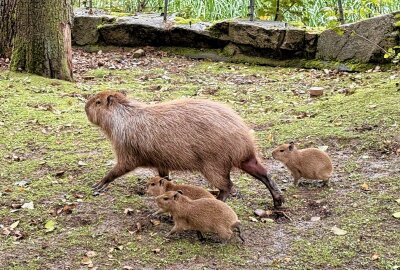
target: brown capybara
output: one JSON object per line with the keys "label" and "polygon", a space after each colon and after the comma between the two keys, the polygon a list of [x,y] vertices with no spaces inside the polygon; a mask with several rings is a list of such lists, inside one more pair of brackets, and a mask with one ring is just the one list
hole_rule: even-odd
{"label": "brown capybara", "polygon": [[225,203],[216,199],[204,198],[193,200],[183,194],[182,191],[169,191],[156,198],[157,204],[163,212],[167,212],[172,215],[174,222],[174,226],[167,236],[169,236],[177,232],[188,230],[196,230],[200,239],[203,239],[202,234],[207,232],[216,233],[221,239],[226,240],[230,239],[233,234],[233,230],[237,228],[240,239],[244,242],[240,232],[240,222],[235,212]]}
{"label": "brown capybara", "polygon": [[158,196],[168,191],[176,191],[180,190],[188,197],[194,200],[201,198],[216,198],[212,194],[205,189],[201,187],[191,185],[181,184],[176,184],[172,182],[174,181],[169,181],[165,178],[157,176],[149,179],[146,184],[147,188],[146,192],[152,196]]}
{"label": "brown capybara", "polygon": [[100,127],[112,143],[117,159],[117,164],[102,180],[93,186],[97,192],[102,191],[115,179],[139,167],[150,167],[157,168],[161,177],[167,176],[170,170],[185,170],[201,172],[210,183],[220,190],[218,199],[225,201],[229,194],[232,186],[230,178],[230,172],[233,167],[238,167],[264,183],[269,190],[273,198],[275,207],[281,206],[284,201],[284,197],[276,184],[271,178],[266,168],[262,166],[257,156],[254,140],[249,129],[238,115],[231,109],[223,105],[212,101],[199,99],[182,99],[156,104],[149,105],[128,99],[122,92],[104,91],[93,96],[87,102],[85,108],[89,121]]}
{"label": "brown capybara", "polygon": [[309,179],[315,179],[324,180],[325,185],[329,185],[329,179],[331,176],[333,169],[332,162],[328,155],[324,152],[316,148],[310,148],[298,150],[292,141],[290,144],[283,144],[274,149],[272,153],[273,158],[282,162],[289,169],[292,174],[294,178],[294,185],[297,186],[298,184],[298,180],[302,177]]}

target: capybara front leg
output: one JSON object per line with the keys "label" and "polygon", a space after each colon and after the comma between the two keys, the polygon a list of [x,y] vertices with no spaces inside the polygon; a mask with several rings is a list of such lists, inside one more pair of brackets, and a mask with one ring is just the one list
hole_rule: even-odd
{"label": "capybara front leg", "polygon": [[209,167],[211,168],[205,168],[202,172],[203,174],[210,183],[214,186],[219,189],[219,193],[217,197],[217,199],[222,201],[226,201],[226,200],[230,194],[233,184],[231,180],[230,179],[229,172],[218,171],[213,167]]}
{"label": "capybara front leg", "polygon": [[159,168],[157,169],[158,171],[159,176],[168,180],[170,180],[170,178],[169,171],[167,169]]}
{"label": "capybara front leg", "polygon": [[274,206],[275,208],[279,208],[284,202],[284,197],[277,185],[272,179],[271,177],[266,170],[257,159],[256,157],[251,157],[251,158],[241,163],[241,167],[240,168],[254,177],[264,183],[269,190],[273,198]]}
{"label": "capybara front leg", "polygon": [[101,192],[105,190],[109,184],[117,178],[125,174],[130,171],[130,170],[125,167],[121,166],[120,166],[117,164],[112,170],[108,172],[106,176],[100,181],[93,186],[94,191],[99,192]]}

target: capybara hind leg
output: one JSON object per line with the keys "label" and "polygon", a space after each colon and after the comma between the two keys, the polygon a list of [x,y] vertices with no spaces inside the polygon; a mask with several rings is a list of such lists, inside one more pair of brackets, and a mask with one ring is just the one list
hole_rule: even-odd
{"label": "capybara hind leg", "polygon": [[330,185],[330,179],[328,178],[329,179],[324,179],[323,181],[323,185],[327,187],[331,186]]}
{"label": "capybara hind leg", "polygon": [[221,229],[217,232],[219,237],[223,240],[225,240],[222,242],[226,243],[230,238],[231,240],[231,238],[233,234],[232,230],[224,228],[222,229]]}
{"label": "capybara hind leg", "polygon": [[269,190],[273,198],[274,206],[276,208],[280,207],[284,202],[284,198],[280,190],[277,185],[271,178],[266,169],[261,164],[257,159],[256,157],[252,157],[247,160],[242,162],[240,168],[254,177],[264,183]]}
{"label": "capybara hind leg", "polygon": [[237,226],[233,229],[235,230],[235,228],[238,234],[238,236],[242,242],[243,243],[245,243],[245,241],[242,235],[242,234],[241,230],[240,225],[235,225]]}
{"label": "capybara hind leg", "polygon": [[220,192],[219,193],[217,197],[218,200],[225,201],[228,197],[232,188],[233,185],[231,179],[230,181],[229,171],[228,173],[224,172],[216,172],[214,167],[209,169],[204,169],[203,174],[211,184],[218,188]]}
{"label": "capybara hind leg", "polygon": [[109,171],[107,175],[99,182],[94,185],[93,188],[95,191],[100,192],[105,190],[109,184],[117,178],[125,174],[130,171],[130,170],[123,166],[119,166],[118,164],[110,171]]}

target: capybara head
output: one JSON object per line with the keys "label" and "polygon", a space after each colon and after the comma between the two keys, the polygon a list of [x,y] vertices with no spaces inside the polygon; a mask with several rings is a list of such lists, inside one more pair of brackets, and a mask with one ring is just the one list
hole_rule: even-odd
{"label": "capybara head", "polygon": [[101,123],[110,117],[115,113],[115,109],[123,105],[130,104],[125,94],[121,92],[109,91],[103,91],[89,98],[85,106],[85,110],[89,121],[96,125],[101,125]]}
{"label": "capybara head", "polygon": [[296,150],[297,152],[297,149],[293,142],[288,143],[290,144],[284,144],[280,145],[272,151],[272,155],[274,159],[278,160],[284,163],[287,163],[291,158],[291,157]]}
{"label": "capybara head", "polygon": [[167,180],[164,178],[157,176],[156,176],[149,179],[146,184],[147,189],[146,190],[147,193],[152,196],[158,196],[164,193],[166,190],[165,184]]}
{"label": "capybara head", "polygon": [[162,209],[167,212],[172,210],[175,209],[180,197],[183,193],[183,192],[179,190],[177,191],[169,191],[157,197],[156,198],[157,205]]}

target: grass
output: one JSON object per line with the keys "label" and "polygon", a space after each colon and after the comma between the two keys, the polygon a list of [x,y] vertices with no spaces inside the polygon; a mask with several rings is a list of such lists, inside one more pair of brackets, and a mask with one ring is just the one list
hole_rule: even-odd
{"label": "grass", "polygon": [[[87,267],[81,263],[87,251],[94,251],[98,254],[91,259],[94,265],[106,269],[120,269],[125,266],[141,269],[183,268],[188,269],[218,268],[224,269],[395,269],[399,264],[400,223],[392,215],[400,206],[395,200],[400,198],[399,159],[395,152],[399,148],[400,96],[396,82],[400,79],[395,71],[350,74],[288,68],[275,68],[201,61],[191,61],[171,56],[162,58],[150,57],[151,64],[125,70],[93,69],[84,74],[95,79],[68,83],[25,74],[0,71],[1,104],[0,111],[0,156],[2,160],[0,198],[0,223],[2,232],[15,222],[20,222],[9,234],[1,234],[0,269],[78,269]],[[164,236],[173,225],[161,217],[161,223],[152,223],[147,216],[155,210],[154,201],[137,193],[147,175],[140,171],[118,179],[106,194],[98,197],[92,197],[90,186],[101,178],[112,165],[113,156],[110,145],[98,129],[88,123],[84,111],[84,97],[104,89],[126,90],[129,96],[145,102],[158,102],[182,97],[207,98],[227,103],[235,109],[255,131],[260,151],[279,186],[283,188],[287,200],[286,211],[292,222],[251,220],[254,209],[270,207],[271,199],[265,188],[251,177],[235,171],[232,175],[237,194],[227,201],[242,221],[246,244],[242,245],[237,241],[222,245],[213,235],[203,244],[197,241],[194,233],[185,233],[168,240]],[[290,140],[296,141],[301,147],[326,145],[334,162],[335,172],[332,188],[321,188],[309,181],[299,188],[294,188],[289,174],[279,163],[270,159],[270,152],[276,145]],[[179,181],[206,185],[206,181],[196,174],[174,172],[173,177]],[[319,85],[326,89],[324,96],[312,99],[307,94],[307,88]],[[54,232],[46,232],[44,225],[49,220],[57,221]],[[346,230],[346,235],[338,236],[330,232],[333,225]],[[18,209],[16,205],[32,201],[35,209]],[[70,203],[75,206],[70,213],[56,212]],[[17,187],[15,181],[30,180],[29,186]],[[317,222],[309,221],[314,215],[322,218]],[[360,186],[366,182],[370,190],[364,191]],[[128,208],[133,209],[130,216],[123,212]],[[379,258],[371,259],[375,253]],[[20,240],[17,231],[23,235]]]}

